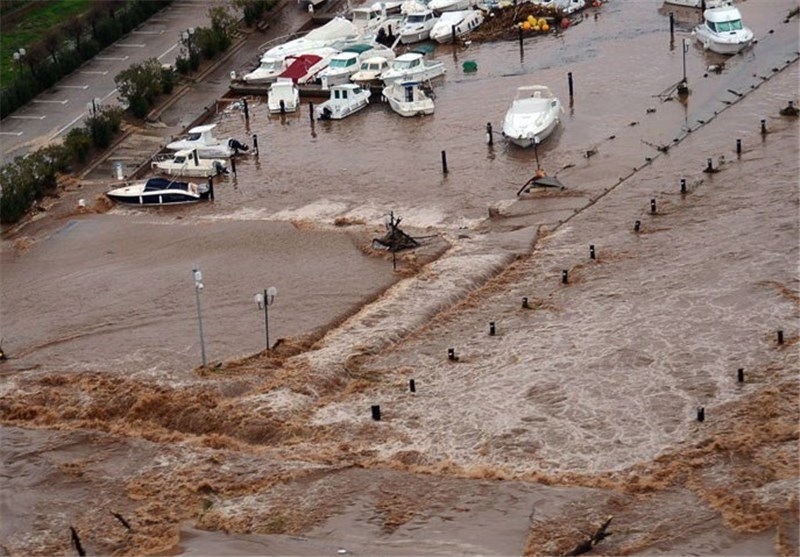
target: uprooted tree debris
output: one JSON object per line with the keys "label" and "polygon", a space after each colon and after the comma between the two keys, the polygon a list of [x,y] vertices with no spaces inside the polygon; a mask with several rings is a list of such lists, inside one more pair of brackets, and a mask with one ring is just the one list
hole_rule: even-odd
{"label": "uprooted tree debris", "polygon": [[572,557],[586,553],[592,550],[596,544],[612,534],[606,531],[614,516],[609,516],[601,526],[588,538],[580,543],[571,551],[565,554],[565,557]]}
{"label": "uprooted tree debris", "polygon": [[394,216],[392,211],[389,216],[389,221],[386,223],[387,233],[383,238],[374,238],[372,242],[373,248],[378,249],[386,249],[392,252],[415,248],[419,246],[418,242],[399,228],[402,218]]}
{"label": "uprooted tree debris", "polygon": [[[548,21],[549,27],[554,30],[558,29],[561,22],[566,17],[561,10],[536,4],[520,2],[515,6],[493,8],[482,24],[469,35],[469,40],[479,41],[510,40],[518,38],[520,30],[518,24],[531,16],[537,19],[542,18]],[[525,31],[525,36],[535,33],[532,31]]]}

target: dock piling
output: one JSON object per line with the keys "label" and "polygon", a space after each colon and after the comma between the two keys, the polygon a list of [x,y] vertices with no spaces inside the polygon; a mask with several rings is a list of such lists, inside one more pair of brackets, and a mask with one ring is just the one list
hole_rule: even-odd
{"label": "dock piling", "polygon": [[444,175],[448,174],[448,170],[446,153],[445,149],[441,151],[442,171]]}

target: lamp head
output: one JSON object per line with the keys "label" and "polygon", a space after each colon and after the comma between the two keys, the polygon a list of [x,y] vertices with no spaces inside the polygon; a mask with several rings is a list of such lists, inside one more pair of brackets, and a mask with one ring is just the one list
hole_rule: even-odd
{"label": "lamp head", "polygon": [[264,305],[264,298],[262,293],[257,293],[254,297],[256,303],[259,309],[263,309]]}

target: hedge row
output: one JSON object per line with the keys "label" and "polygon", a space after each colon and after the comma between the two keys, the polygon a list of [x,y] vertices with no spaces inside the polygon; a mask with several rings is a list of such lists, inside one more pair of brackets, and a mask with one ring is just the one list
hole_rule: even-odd
{"label": "hedge row", "polygon": [[0,118],[4,118],[33,99],[36,95],[52,86],[65,76],[71,73],[106,47],[125,35],[162,8],[170,4],[173,0],[128,0],[124,3],[116,2],[98,2],[83,16],[67,22],[49,31],[43,39],[29,46],[24,61],[28,68],[21,68],[17,78],[0,91]]}
{"label": "hedge row", "polygon": [[100,110],[87,118],[85,127],[73,128],[66,136],[63,144],[44,147],[26,156],[19,156],[0,168],[0,220],[5,224],[15,223],[28,211],[33,203],[56,189],[58,172],[69,172],[71,165],[84,164],[88,161],[92,148],[103,149],[108,147],[120,130],[122,113],[122,109],[116,107]]}

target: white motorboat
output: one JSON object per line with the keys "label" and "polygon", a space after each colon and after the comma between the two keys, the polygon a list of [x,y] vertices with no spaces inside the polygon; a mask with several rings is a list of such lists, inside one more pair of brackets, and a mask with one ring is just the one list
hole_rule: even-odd
{"label": "white motorboat", "polygon": [[376,2],[370,6],[358,7],[351,10],[352,22],[361,34],[365,36],[376,36],[382,31],[387,34],[390,34],[398,29],[402,23],[402,17],[400,14],[401,2]]}
{"label": "white motorboat", "polygon": [[331,86],[346,83],[350,81],[352,75],[359,71],[361,61],[373,56],[381,56],[387,59],[394,59],[395,55],[392,50],[379,44],[356,44],[345,48],[339,53],[331,57],[329,64],[324,70],[319,73],[319,78],[323,89],[327,90]]}
{"label": "white motorboat", "polygon": [[335,85],[330,88],[330,98],[326,101],[320,104],[315,107],[315,113],[318,119],[324,120],[335,119],[342,119],[366,107],[369,102],[370,92],[368,89],[363,89],[355,84],[349,83],[347,84]]}
{"label": "white motorboat", "polygon": [[586,6],[586,0],[531,0],[532,3],[543,7],[550,8],[561,11],[563,14],[568,15],[584,9]]}
{"label": "white motorboat", "polygon": [[563,109],[560,102],[546,86],[535,85],[519,87],[515,98],[505,116],[502,131],[503,135],[512,142],[522,147],[528,147],[543,142],[552,132],[559,123]]}
{"label": "white motorboat", "polygon": [[432,10],[427,9],[414,13],[408,14],[399,32],[401,44],[410,44],[426,40],[430,37],[431,30],[439,18],[434,14]]}
{"label": "white motorboat", "polygon": [[211,198],[213,198],[213,189],[207,184],[200,184],[171,180],[164,178],[152,178],[113,189],[105,194],[115,202],[133,205],[155,206],[193,203]]}
{"label": "white motorboat", "polygon": [[212,131],[216,126],[216,124],[208,124],[195,127],[189,130],[189,134],[187,138],[177,140],[167,144],[166,148],[173,151],[190,150],[196,150],[199,158],[228,158],[238,151],[247,151],[248,147],[232,138],[225,140],[219,140],[213,136]]}
{"label": "white motorboat", "polygon": [[276,82],[272,84],[268,92],[268,110],[270,114],[283,113],[290,113],[298,110],[300,103],[298,87],[291,78],[279,78]]}
{"label": "white motorboat", "polygon": [[357,41],[360,35],[358,30],[353,23],[342,17],[336,17],[321,27],[308,32],[304,37],[297,38],[269,49],[261,58],[268,57],[282,60],[290,56],[301,54],[325,47],[330,47],[339,49],[343,46]]}
{"label": "white motorboat", "polygon": [[743,25],[741,13],[734,6],[729,5],[720,7],[707,9],[703,12],[704,22],[696,27],[692,33],[705,49],[721,54],[730,55],[737,53],[749,45],[753,39],[753,32]]}
{"label": "white motorboat", "polygon": [[457,11],[466,10],[471,8],[477,6],[478,0],[431,0],[428,4],[428,8],[433,11],[440,13],[452,11]]}
{"label": "white motorboat", "polygon": [[446,70],[442,61],[428,60],[425,57],[425,53],[433,50],[430,48],[424,48],[420,47],[395,58],[389,69],[383,72],[382,79],[386,85],[393,81],[429,81],[444,74]]}
{"label": "white motorboat", "polygon": [[392,109],[402,116],[407,117],[419,115],[429,115],[434,113],[434,95],[432,89],[419,82],[393,82],[384,88],[382,93]]}
{"label": "white motorboat", "polygon": [[217,159],[201,158],[197,156],[195,150],[182,150],[172,154],[158,156],[151,162],[151,167],[166,175],[196,177],[204,177],[216,175],[222,173],[227,173],[226,162],[224,159]]}
{"label": "white motorboat", "polygon": [[249,84],[266,84],[274,82],[279,75],[286,69],[285,59],[281,58],[262,57],[259,66],[252,71],[242,76],[242,80]]}
{"label": "white motorboat", "polygon": [[454,32],[457,37],[463,36],[469,33],[479,26],[484,20],[483,12],[479,10],[464,10],[462,11],[452,11],[444,12],[432,28],[430,32],[430,38],[440,43],[452,43]]}
{"label": "white motorboat", "polygon": [[664,4],[668,5],[691,8],[700,8],[705,9],[723,6],[727,3],[727,0],[664,0]]}
{"label": "white motorboat", "polygon": [[351,76],[350,80],[363,86],[368,85],[375,84],[380,82],[382,73],[390,67],[390,63],[388,59],[382,56],[373,56],[360,63],[359,70]]}

